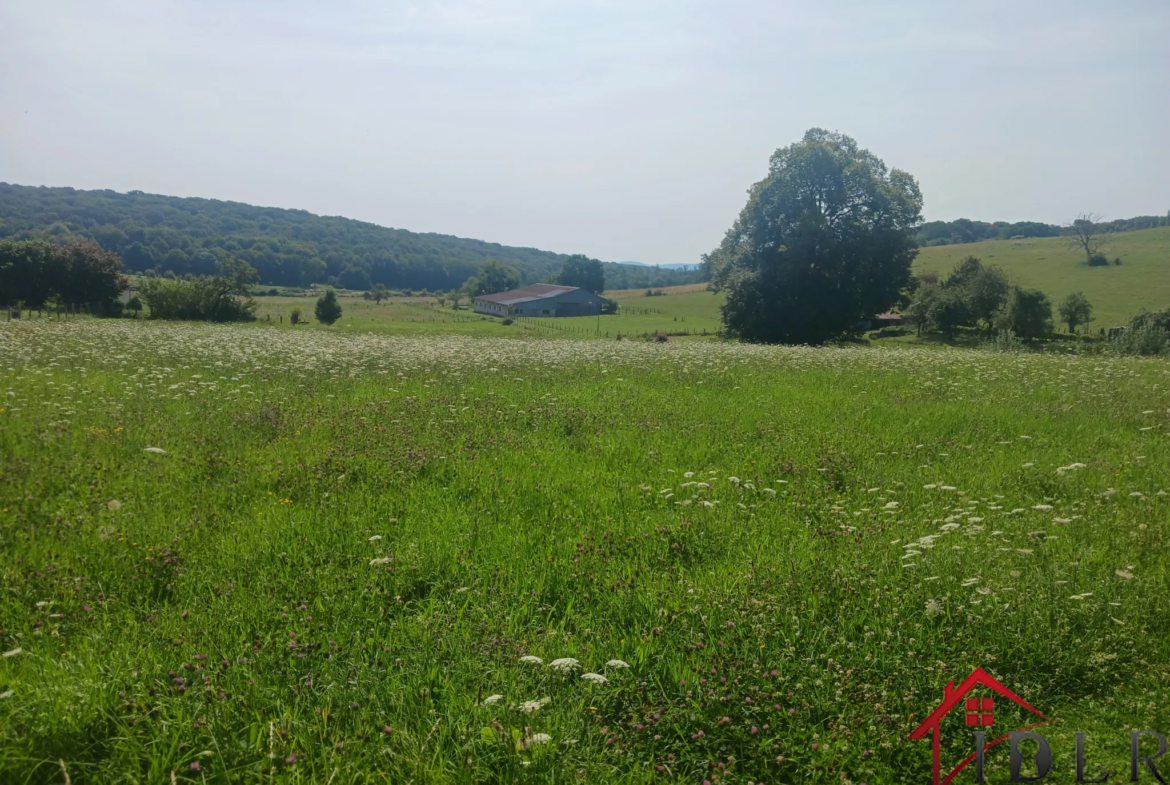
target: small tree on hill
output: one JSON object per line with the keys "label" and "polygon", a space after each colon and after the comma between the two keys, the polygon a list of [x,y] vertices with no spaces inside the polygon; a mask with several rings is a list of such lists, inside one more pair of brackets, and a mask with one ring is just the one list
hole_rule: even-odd
{"label": "small tree on hill", "polygon": [[317,299],[314,312],[318,321],[326,325],[331,325],[341,318],[342,314],[342,308],[337,299],[336,293],[333,288],[329,288]]}
{"label": "small tree on hill", "polygon": [[388,291],[385,285],[380,283],[374,285],[369,294],[376,304],[380,304],[382,300],[388,297]]}
{"label": "small tree on hill", "polygon": [[1106,245],[1101,224],[1101,216],[1092,212],[1081,214],[1066,227],[1069,243],[1076,249],[1085,253],[1087,262],[1093,264],[1096,257],[1104,258],[1104,252]]}
{"label": "small tree on hill", "polygon": [[1058,306],[1058,311],[1062,320],[1067,323],[1069,333],[1075,333],[1077,326],[1092,321],[1092,306],[1085,295],[1081,292],[1075,292],[1068,295]]}

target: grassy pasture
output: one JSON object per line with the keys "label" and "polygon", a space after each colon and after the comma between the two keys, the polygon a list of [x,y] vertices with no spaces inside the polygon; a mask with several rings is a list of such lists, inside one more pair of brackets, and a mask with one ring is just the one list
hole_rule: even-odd
{"label": "grassy pasture", "polygon": [[[1046,714],[1062,781],[1071,781],[1073,731],[1088,730],[1090,768],[1126,772],[1129,728],[1170,731],[1170,585],[1166,559],[1170,517],[1170,364],[1160,362],[953,351],[784,349],[697,342],[532,341],[78,319],[0,324],[0,783],[152,783],[547,783],[903,783],[929,780],[929,745],[905,737],[941,698],[944,684],[982,666]],[[948,719],[943,754],[951,766],[969,750],[961,715]],[[989,781],[1006,782],[1005,750],[988,754]],[[997,702],[997,732],[1025,724],[1006,704]]]}
{"label": "grassy pasture", "polygon": [[[641,290],[641,297],[615,297],[619,303],[619,313],[597,317],[567,317],[552,319],[524,319],[524,323],[546,323],[550,329],[574,329],[595,333],[598,329],[612,339],[619,333],[625,336],[651,335],[660,332],[679,337],[702,336],[703,332],[713,334],[721,328],[719,309],[726,295],[706,291],[706,284],[693,287],[671,287],[676,290],[685,290],[662,296],[645,297],[645,290]],[[620,290],[620,295],[639,290]],[[607,297],[616,293],[606,292]]]}
{"label": "grassy pasture", "polygon": [[1070,292],[1083,291],[1094,306],[1093,329],[1124,324],[1141,309],[1160,310],[1170,306],[1170,227],[1110,235],[1106,253],[1109,259],[1121,258],[1122,266],[1092,267],[1085,264],[1084,255],[1071,248],[1065,238],[1033,238],[922,248],[914,266],[915,271],[930,270],[945,275],[968,255],[978,256],[986,263],[999,265],[1020,285],[1045,291],[1055,306]]}

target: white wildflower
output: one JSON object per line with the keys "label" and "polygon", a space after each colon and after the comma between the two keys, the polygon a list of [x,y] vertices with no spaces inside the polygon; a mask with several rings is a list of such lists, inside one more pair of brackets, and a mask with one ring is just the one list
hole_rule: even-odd
{"label": "white wildflower", "polygon": [[[1115,571],[1115,575],[1121,578],[1128,580],[1134,577],[1133,573],[1126,570],[1122,570],[1120,569]],[[3,655],[8,657],[8,654]]]}
{"label": "white wildflower", "polygon": [[0,694],[0,699],[7,699],[12,697],[14,693],[13,690],[8,690]]}
{"label": "white wildflower", "polygon": [[482,701],[483,705],[495,705],[499,703],[503,700],[504,696],[497,694],[489,696]]}
{"label": "white wildflower", "polygon": [[1032,509],[1040,511],[1049,511],[1053,509],[1053,505],[1043,504],[1037,504],[1039,505],[1034,505]]}
{"label": "white wildflower", "polygon": [[936,599],[930,599],[926,601],[925,612],[928,617],[937,617],[945,614],[945,609],[942,603]]}
{"label": "white wildflower", "polygon": [[122,503],[116,499],[112,499],[107,504],[107,508],[112,511],[117,511],[122,507]]}
{"label": "white wildflower", "polygon": [[1063,466],[1056,469],[1056,473],[1062,475],[1068,472],[1087,468],[1087,464],[1081,463],[1073,463],[1066,466]]}
{"label": "white wildflower", "polygon": [[550,662],[550,667],[562,673],[569,673],[580,668],[578,660],[571,658],[560,658]]}
{"label": "white wildflower", "polygon": [[593,673],[584,673],[581,678],[590,682],[603,686],[609,683],[608,679],[604,675]]}
{"label": "white wildflower", "polygon": [[527,747],[546,744],[551,741],[551,735],[544,733],[535,733],[525,738],[525,746]]}
{"label": "white wildflower", "polygon": [[143,451],[156,454],[165,455],[168,453],[164,449],[156,447],[146,447]]}
{"label": "white wildflower", "polygon": [[534,713],[550,703],[552,699],[547,696],[538,700],[527,701],[522,703],[519,708],[523,713],[530,714]]}
{"label": "white wildflower", "polygon": [[3,653],[3,658],[8,658],[16,656],[22,653],[22,648],[16,648],[14,649]]}
{"label": "white wildflower", "polygon": [[519,661],[524,663],[535,664],[542,664],[543,660],[539,657],[534,655],[528,655],[520,657]]}
{"label": "white wildflower", "polygon": [[607,662],[606,667],[618,669],[624,669],[629,667],[628,663],[618,659],[614,659]]}
{"label": "white wildflower", "polygon": [[389,563],[393,560],[389,557],[381,557],[370,560],[370,566],[384,565]]}
{"label": "white wildflower", "polygon": [[368,538],[368,542],[374,542],[382,540],[382,535],[374,535]]}
{"label": "white wildflower", "polygon": [[739,478],[735,476],[730,476],[727,480],[733,483],[738,484],[741,482],[740,478]]}

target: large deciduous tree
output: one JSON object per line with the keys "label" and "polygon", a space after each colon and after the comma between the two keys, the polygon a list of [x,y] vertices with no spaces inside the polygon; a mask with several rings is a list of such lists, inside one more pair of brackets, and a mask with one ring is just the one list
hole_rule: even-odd
{"label": "large deciduous tree", "polygon": [[55,256],[57,272],[55,276],[57,293],[62,302],[70,304],[91,303],[112,303],[130,284],[121,274],[122,261],[116,254],[106,251],[93,240],[84,240],[58,249]]}
{"label": "large deciduous tree", "polygon": [[498,293],[519,287],[519,274],[515,269],[504,265],[495,260],[488,260],[479,271],[478,275],[470,279],[465,286],[469,295],[473,296]]}
{"label": "large deciduous tree", "polygon": [[37,309],[54,297],[58,302],[73,305],[85,303],[102,308],[112,305],[129,284],[121,273],[122,261],[117,255],[104,250],[93,240],[83,240],[66,245],[55,246],[45,241],[32,240],[28,241],[0,241],[0,304],[24,303],[26,307]]}
{"label": "large deciduous tree", "polygon": [[555,282],[562,285],[579,287],[600,296],[605,288],[605,274],[601,262],[581,254],[574,254],[566,260],[560,272],[555,278]]}
{"label": "large deciduous tree", "polygon": [[817,344],[855,331],[857,323],[896,304],[910,277],[911,264],[917,252],[914,230],[921,221],[922,198],[917,183],[907,172],[892,170],[846,135],[812,128],[800,142],[776,151],[771,158],[768,175],[749,190],[749,201],[717,250],[703,259],[717,286],[728,293],[722,312],[727,333],[749,342]]}
{"label": "large deciduous tree", "polygon": [[1058,309],[1061,318],[1068,326],[1069,333],[1075,333],[1077,326],[1085,324],[1092,320],[1092,305],[1082,291],[1071,293],[1059,304]]}
{"label": "large deciduous tree", "polygon": [[1085,253],[1087,262],[1093,263],[1095,257],[1102,257],[1106,248],[1106,244],[1101,223],[1101,216],[1091,212],[1081,214],[1065,228],[1071,246]]}
{"label": "large deciduous tree", "polygon": [[1006,308],[997,319],[999,329],[1012,331],[1021,338],[1042,338],[1051,333],[1052,308],[1047,296],[1041,291],[1015,287],[1012,291]]}

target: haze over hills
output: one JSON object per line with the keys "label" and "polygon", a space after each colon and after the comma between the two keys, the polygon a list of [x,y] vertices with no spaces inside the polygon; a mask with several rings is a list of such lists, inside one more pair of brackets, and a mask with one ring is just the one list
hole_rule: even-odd
{"label": "haze over hills", "polygon": [[[62,242],[85,237],[120,255],[128,272],[172,271],[180,275],[215,273],[214,249],[222,249],[256,267],[265,284],[296,286],[336,280],[353,289],[381,283],[391,288],[453,290],[463,285],[489,258],[516,267],[524,284],[542,281],[559,270],[568,255],[439,234],[413,232],[340,217],[318,216],[303,210],[262,207],[227,201],[105,190],[87,191],[64,187],[36,187],[0,183],[0,238],[44,238]],[[698,274],[604,262],[609,288],[659,287],[694,282]]]}

